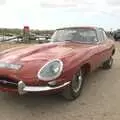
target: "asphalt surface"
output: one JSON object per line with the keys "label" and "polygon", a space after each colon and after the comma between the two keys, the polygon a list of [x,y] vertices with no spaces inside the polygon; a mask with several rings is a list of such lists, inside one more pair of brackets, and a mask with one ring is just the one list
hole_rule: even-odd
{"label": "asphalt surface", "polygon": [[112,69],[110,70],[105,70],[99,69],[97,70],[93,73],[88,76],[83,89],[80,97],[74,101],[71,102],[66,100],[60,96],[56,95],[42,96],[38,94],[32,94],[21,96],[13,94],[4,93],[0,92],[0,120],[120,120],[120,43],[116,43],[116,53],[114,57],[114,64]]}

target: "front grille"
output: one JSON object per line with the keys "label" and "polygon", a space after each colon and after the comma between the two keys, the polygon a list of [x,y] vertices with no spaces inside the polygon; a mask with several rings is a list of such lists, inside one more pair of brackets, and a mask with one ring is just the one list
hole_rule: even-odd
{"label": "front grille", "polygon": [[17,82],[14,80],[10,78],[4,77],[0,77],[0,87],[3,88],[8,88],[17,89]]}

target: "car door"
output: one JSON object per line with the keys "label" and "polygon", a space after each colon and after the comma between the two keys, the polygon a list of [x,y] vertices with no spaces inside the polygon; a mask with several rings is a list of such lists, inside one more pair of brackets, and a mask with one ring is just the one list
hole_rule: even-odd
{"label": "car door", "polygon": [[98,38],[97,31],[98,30],[91,30],[88,35],[88,33],[85,34],[86,39],[87,37],[90,42],[92,40],[89,38],[92,38],[93,44],[91,48],[90,46],[90,49],[87,55],[91,58],[88,59],[91,61],[89,61],[91,65],[91,69],[92,71],[99,67],[101,62],[101,57],[99,56],[101,56],[99,52],[100,52],[99,46],[101,45],[97,44],[100,42]]}
{"label": "car door", "polygon": [[111,49],[112,45],[110,40],[108,39],[106,34],[103,30],[99,29],[98,32],[99,44],[98,42],[98,47],[99,61],[101,65],[102,63],[110,58],[112,52]]}

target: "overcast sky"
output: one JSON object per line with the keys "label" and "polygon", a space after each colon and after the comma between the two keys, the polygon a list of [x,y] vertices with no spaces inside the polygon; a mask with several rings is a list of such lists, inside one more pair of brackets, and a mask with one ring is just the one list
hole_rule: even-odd
{"label": "overcast sky", "polygon": [[120,28],[120,0],[0,0],[0,27],[13,28],[23,28],[24,24],[30,26],[30,28],[35,29],[55,29],[60,27],[69,26],[98,26],[103,27],[108,30],[112,28],[114,29],[119,28]]}

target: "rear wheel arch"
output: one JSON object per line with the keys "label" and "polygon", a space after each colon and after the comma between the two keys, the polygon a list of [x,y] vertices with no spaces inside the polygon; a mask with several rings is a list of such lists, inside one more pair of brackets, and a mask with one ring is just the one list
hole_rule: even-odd
{"label": "rear wheel arch", "polygon": [[115,49],[112,50],[112,55],[116,54],[115,53]]}

